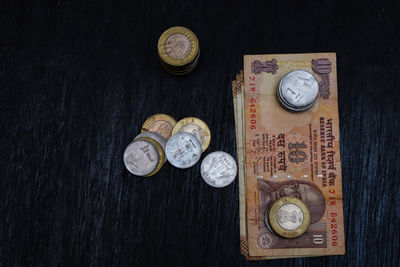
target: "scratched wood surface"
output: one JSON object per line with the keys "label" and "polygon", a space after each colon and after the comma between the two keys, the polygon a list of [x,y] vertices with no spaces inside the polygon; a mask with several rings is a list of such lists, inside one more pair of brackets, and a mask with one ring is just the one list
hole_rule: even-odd
{"label": "scratched wood surface", "polygon": [[[252,2],[202,1],[64,1],[6,1],[0,0],[0,266],[360,266],[399,266],[400,208],[399,128],[400,52],[398,43],[399,1],[348,1],[342,6],[332,1]],[[231,81],[243,66],[243,54],[270,53],[323,52],[337,52],[346,242],[347,251],[345,256],[246,262],[239,253],[238,182],[224,189],[214,189],[204,183],[199,174],[199,164],[188,170],[177,169],[168,164],[155,176],[149,179],[134,177],[126,171],[121,160],[124,148],[138,133],[145,118],[156,113],[167,113],[178,119],[188,116],[195,116],[207,121],[212,133],[212,140],[208,151],[223,150],[235,155],[235,137]],[[193,73],[183,77],[172,77],[161,68],[156,53],[158,36],[167,28],[176,25],[186,25],[198,35],[201,49],[199,64]]]}

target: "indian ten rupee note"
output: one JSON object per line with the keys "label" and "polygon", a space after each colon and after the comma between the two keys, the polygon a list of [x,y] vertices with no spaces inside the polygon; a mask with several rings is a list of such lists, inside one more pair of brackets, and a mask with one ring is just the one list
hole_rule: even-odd
{"label": "indian ten rupee note", "polygon": [[[242,168],[244,177],[239,176],[239,188],[244,187],[244,193],[240,192],[240,203],[246,202],[245,208],[240,205],[241,239],[247,241],[249,259],[255,259],[328,255],[339,255],[345,253],[345,242],[343,220],[341,165],[340,161],[339,124],[337,100],[336,57],[335,53],[251,55],[244,57],[244,71],[243,80],[244,84],[242,128],[243,132],[239,131],[239,104],[236,102],[236,127],[238,138],[242,135],[244,162]],[[311,215],[311,222],[307,231],[302,235],[293,239],[283,238],[271,232],[265,224],[265,216],[268,208],[275,200],[285,196],[294,196],[303,200],[308,207]],[[277,97],[277,87],[282,77],[291,71],[300,69],[312,73],[318,81],[319,89],[318,99],[310,109],[296,113],[287,111],[281,106]],[[238,148],[238,158],[240,153]]]}

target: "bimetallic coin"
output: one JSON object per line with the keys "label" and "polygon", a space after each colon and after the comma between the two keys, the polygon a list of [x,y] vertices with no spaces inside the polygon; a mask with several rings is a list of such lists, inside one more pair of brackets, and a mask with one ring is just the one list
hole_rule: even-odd
{"label": "bimetallic coin", "polygon": [[188,168],[196,164],[199,160],[201,156],[201,145],[198,140],[194,135],[184,132],[179,132],[179,133],[172,135],[167,142],[165,151],[167,159],[172,165],[178,168]]}
{"label": "bimetallic coin", "polygon": [[202,148],[202,152],[204,152],[208,147],[210,143],[211,139],[211,133],[206,123],[203,121],[197,118],[193,117],[187,117],[177,122],[172,132],[172,136],[173,135],[179,132],[187,132],[193,135],[198,139],[201,144]]}
{"label": "bimetallic coin", "polygon": [[145,137],[141,137],[136,139],[136,140],[141,141],[146,141],[150,143],[156,148],[158,155],[158,162],[156,167],[150,174],[144,175],[147,177],[151,176],[155,174],[160,170],[163,165],[165,161],[165,153],[163,149],[159,143],[153,139],[152,138]]}
{"label": "bimetallic coin", "polygon": [[316,100],[318,96],[318,83],[314,76],[310,73],[306,71],[302,70],[296,70],[289,73],[282,78],[280,82],[277,90],[277,94],[280,101],[283,106],[288,109],[292,111],[303,111],[309,108],[313,105]]}
{"label": "bimetallic coin", "polygon": [[303,201],[295,197],[287,196],[279,199],[274,202],[269,210],[268,218],[269,220],[269,225],[273,230],[277,234],[283,237],[290,238],[298,237],[304,233],[308,228],[310,224],[310,213],[307,206]]}
{"label": "bimetallic coin", "polygon": [[225,152],[221,151],[217,151],[209,154],[203,159],[201,166],[201,175],[204,181],[210,186],[219,188],[227,186],[233,182],[237,174],[237,166],[236,162],[232,156]]}
{"label": "bimetallic coin", "polygon": [[166,114],[155,114],[147,119],[144,123],[142,127],[141,132],[146,132],[148,131],[157,133],[167,140],[171,136],[172,132],[173,129],[176,124],[176,120],[170,116]]}
{"label": "bimetallic coin", "polygon": [[167,29],[160,37],[158,43],[158,53],[161,60],[170,66],[174,66],[179,67],[187,65],[193,62],[196,58],[199,52],[199,43],[197,38],[195,34],[190,30],[184,27],[177,26]]}
{"label": "bimetallic coin", "polygon": [[159,154],[156,147],[150,142],[146,140],[135,140],[127,146],[124,152],[123,157],[124,164],[128,171],[135,175],[140,176],[146,176],[150,174],[156,170],[160,159]]}

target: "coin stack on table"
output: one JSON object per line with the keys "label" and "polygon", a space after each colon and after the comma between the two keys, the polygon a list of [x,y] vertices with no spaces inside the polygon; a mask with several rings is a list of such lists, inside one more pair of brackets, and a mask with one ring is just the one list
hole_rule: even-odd
{"label": "coin stack on table", "polygon": [[196,67],[200,53],[199,43],[197,37],[192,31],[187,28],[180,26],[168,28],[160,37],[158,43],[158,53],[161,65],[171,74],[176,75],[184,75],[192,71]]}
{"label": "coin stack on table", "polygon": [[[184,169],[192,167],[200,160],[202,152],[206,151],[210,143],[211,137],[211,133],[209,128],[205,122],[199,118],[191,117],[184,118],[177,122],[174,118],[166,114],[155,114],[147,119],[142,126],[142,133],[137,136],[126,148],[123,156],[125,166],[133,175],[148,177],[156,174],[167,160],[173,167]],[[206,156],[201,165],[201,175],[203,179],[208,185],[218,188],[227,186],[233,182],[237,173],[237,166],[233,157],[222,151],[216,151]]]}

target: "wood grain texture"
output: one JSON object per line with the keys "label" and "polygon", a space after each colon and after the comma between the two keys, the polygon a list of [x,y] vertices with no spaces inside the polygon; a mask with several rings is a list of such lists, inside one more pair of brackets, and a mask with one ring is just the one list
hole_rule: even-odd
{"label": "wood grain texture", "polygon": [[[342,6],[333,1],[254,2],[198,1],[63,1],[6,1],[0,0],[0,266],[299,266],[399,266],[400,187],[399,144],[400,52],[398,42],[399,1],[349,1]],[[124,169],[122,155],[125,146],[138,134],[145,119],[154,113],[168,113],[178,120],[187,116],[200,117],[211,127],[212,139],[207,152],[222,150],[236,156],[231,81],[242,67],[244,54],[269,53],[322,52],[337,51],[339,103],[346,239],[346,256],[246,262],[239,253],[238,181],[225,189],[213,189],[203,182],[199,173],[199,164],[188,170],[178,170],[167,163],[157,175],[149,179],[135,178]],[[172,77],[164,71],[158,61],[156,47],[158,38],[165,28],[181,24],[193,30],[199,38],[201,50],[199,64],[191,74],[183,77]]]}

